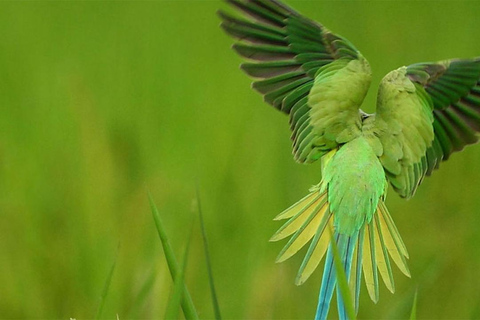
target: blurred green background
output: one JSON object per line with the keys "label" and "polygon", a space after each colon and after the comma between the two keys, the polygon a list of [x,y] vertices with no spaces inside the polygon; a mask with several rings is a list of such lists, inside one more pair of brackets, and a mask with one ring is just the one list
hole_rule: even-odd
{"label": "blurred green background", "polygon": [[[320,165],[302,166],[292,161],[287,118],[262,102],[261,97],[249,89],[250,80],[237,68],[241,60],[229,48],[232,42],[221,30],[215,11],[227,6],[219,1],[47,2],[1,2],[0,7],[0,318],[93,318],[98,307],[104,282],[118,251],[118,260],[103,315],[109,318],[162,318],[172,285],[148,205],[147,188],[151,191],[162,215],[176,253],[181,256],[194,213],[192,204],[198,179],[220,305],[224,318],[312,318],[322,273],[318,270],[304,286],[296,287],[292,282],[302,259],[300,255],[278,266],[273,262],[283,243],[268,243],[268,239],[280,225],[271,218],[304,195],[320,178]],[[387,203],[410,252],[411,280],[395,270],[397,292],[392,296],[382,284],[379,304],[374,305],[363,291],[359,318],[404,318],[409,314],[414,294],[418,288],[418,318],[480,318],[480,196],[480,146],[474,146],[453,157],[423,183],[415,198],[406,203],[391,190]],[[480,55],[480,1],[288,1],[292,6],[354,42],[371,63],[375,78],[365,109],[373,113],[377,83],[390,70],[409,63]],[[198,222],[195,226],[186,280],[201,317],[213,318]],[[155,283],[144,299],[138,297],[143,285],[153,274]]]}

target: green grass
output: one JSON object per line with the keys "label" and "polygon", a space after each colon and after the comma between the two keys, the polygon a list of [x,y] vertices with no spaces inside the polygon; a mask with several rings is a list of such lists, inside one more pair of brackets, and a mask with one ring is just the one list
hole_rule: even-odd
{"label": "green grass", "polygon": [[103,311],[103,310],[107,297],[110,287],[112,279],[115,269],[117,261],[117,255],[115,255],[115,257],[105,282],[103,289],[99,306],[97,312],[95,316],[95,319],[101,319]]}
{"label": "green grass", "polygon": [[196,185],[196,196],[200,225],[205,254],[205,258],[207,266],[208,276],[213,307],[216,320],[221,320],[221,314],[215,287],[210,255],[209,250],[205,225],[201,205],[200,196],[198,188],[198,185]]}
{"label": "green grass", "polygon": [[154,219],[158,234],[160,239],[171,276],[175,284],[171,300],[167,307],[166,318],[169,319],[175,319],[177,302],[180,301],[185,318],[190,319],[198,319],[198,315],[193,303],[192,299],[184,283],[184,277],[191,237],[191,231],[187,242],[183,261],[181,266],[179,266],[168,237],[157,208],[149,192],[148,195],[151,207],[152,214]]}
{"label": "green grass", "polygon": [[[216,291],[223,318],[311,318],[314,313],[322,274],[319,270],[300,288],[293,284],[302,256],[277,265],[273,261],[284,243],[272,244],[267,241],[280,225],[271,218],[306,194],[310,186],[320,181],[320,165],[302,166],[292,160],[287,117],[263,103],[261,97],[249,88],[250,80],[237,68],[241,60],[230,48],[232,42],[218,27],[217,9],[226,6],[219,1],[0,2],[0,218],[0,318],[93,318],[97,312],[109,270],[118,254],[101,318],[163,318],[173,286],[145,193],[148,184],[169,236],[175,256],[181,257],[191,220],[191,201],[195,198],[194,177],[198,177]],[[411,280],[394,270],[396,292],[393,296],[381,285],[379,303],[372,304],[363,286],[358,318],[409,318],[415,288],[422,292],[416,310],[418,318],[472,318],[478,314],[480,278],[475,276],[480,268],[479,240],[480,146],[473,146],[454,156],[429,178],[425,180],[412,201],[403,201],[391,189],[386,203],[410,253]],[[370,61],[375,76],[365,105],[368,112],[374,109],[377,83],[390,70],[409,63],[480,55],[479,1],[289,1],[296,9],[309,15],[353,42]],[[215,318],[201,233],[195,228],[184,278],[201,318]]]}
{"label": "green grass", "polygon": [[415,291],[414,299],[413,300],[412,307],[409,320],[416,320],[417,318],[417,303],[418,291]]}
{"label": "green grass", "polygon": [[165,319],[179,319],[179,311],[181,304],[185,318],[190,319],[198,319],[198,316],[193,306],[187,305],[182,305],[182,299],[185,299],[184,293],[186,289],[184,280],[186,267],[188,263],[188,255],[191,242],[193,228],[191,228],[185,247],[182,263],[179,266],[176,277],[174,279],[174,285],[169,302],[167,306],[165,315]]}
{"label": "green grass", "polygon": [[154,286],[157,273],[154,271],[152,271],[149,276],[143,284],[140,291],[134,300],[131,308],[128,312],[126,318],[131,319],[139,318],[139,314],[141,314],[146,302],[148,297],[151,293],[153,286]]}

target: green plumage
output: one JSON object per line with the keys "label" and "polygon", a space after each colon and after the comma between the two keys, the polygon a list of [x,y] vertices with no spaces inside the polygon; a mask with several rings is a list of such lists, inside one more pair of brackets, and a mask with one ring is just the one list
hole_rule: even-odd
{"label": "green plumage", "polygon": [[[325,266],[316,319],[326,319],[336,283],[331,241],[335,240],[358,309],[361,276],[363,272],[367,289],[372,300],[376,302],[379,296],[378,273],[382,277],[387,288],[393,292],[395,288],[390,257],[404,274],[410,275],[406,262],[408,253],[384,203],[389,182],[401,197],[411,198],[425,177],[429,175],[454,152],[478,141],[480,129],[480,58],[414,64],[398,68],[385,76],[379,86],[376,114],[366,114],[360,109],[371,82],[371,71],[367,60],[349,41],[276,0],[226,0],[243,14],[244,18],[237,18],[223,12],[219,12],[224,30],[239,41],[232,48],[249,61],[240,66],[247,74],[255,78],[252,87],[263,95],[265,102],[289,115],[294,158],[301,163],[311,163],[321,158],[323,177],[321,183],[310,190],[310,194],[279,215],[276,219],[289,219],[270,240],[275,241],[292,236],[277,258],[278,263],[287,259],[310,243],[296,279],[296,284],[302,284],[312,273],[324,257]],[[343,300],[340,295],[337,300],[340,319],[346,318]]]}
{"label": "green plumage", "polygon": [[[370,83],[370,69],[368,63],[348,40],[333,34],[321,25],[274,1],[229,1],[254,21],[236,18],[223,12],[218,13],[223,21],[221,26],[227,33],[241,41],[233,47],[240,55],[252,61],[240,66],[249,75],[258,79],[251,86],[264,96],[264,101],[290,115],[294,155],[298,162],[309,163],[313,162],[338,145],[337,134],[342,144],[358,135],[360,124],[360,115],[358,111]],[[326,108],[315,108],[325,92],[330,97],[340,97],[343,92],[359,98],[349,104],[335,103]],[[352,114],[356,115],[356,120],[350,121]],[[313,98],[318,102],[310,102]]]}
{"label": "green plumage", "polygon": [[382,146],[382,151],[378,156],[385,169],[386,174],[394,188],[401,195],[407,197],[413,195],[418,185],[425,174],[427,168],[422,165],[422,159],[425,155],[427,148],[431,147],[434,138],[432,106],[431,100],[420,85],[414,83],[406,76],[407,68],[403,67],[388,74],[381,82],[377,99],[377,113],[373,118],[374,126],[370,128]]}
{"label": "green plumage", "polygon": [[[330,204],[330,210],[335,213],[334,220],[334,226],[337,231],[342,234],[352,235],[354,232],[358,232],[365,223],[370,223],[373,215],[375,212],[380,198],[384,196],[387,185],[387,181],[381,164],[366,139],[361,136],[344,145],[324,167],[323,174],[323,187],[328,189],[328,200]],[[356,181],[355,185],[351,181]]]}

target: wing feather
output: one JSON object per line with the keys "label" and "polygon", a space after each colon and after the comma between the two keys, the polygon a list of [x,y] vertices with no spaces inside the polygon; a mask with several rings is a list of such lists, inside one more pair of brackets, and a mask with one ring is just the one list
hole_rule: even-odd
{"label": "wing feather", "polygon": [[250,76],[256,79],[251,87],[264,96],[264,101],[290,116],[290,126],[292,131],[293,151],[296,160],[303,163],[313,162],[329,151],[359,135],[361,125],[359,107],[364,98],[370,82],[370,69],[368,63],[354,46],[347,40],[332,33],[322,25],[307,18],[285,5],[275,0],[226,0],[242,14],[244,18],[238,18],[222,11],[218,12],[222,22],[221,27],[230,35],[239,41],[232,47],[237,53],[248,60],[240,66]]}
{"label": "wing feather", "polygon": [[480,58],[461,60],[457,59],[433,63],[423,63],[415,64],[392,71],[385,77],[380,86],[377,104],[377,114],[370,120],[375,122],[373,131],[384,147],[380,159],[395,190],[403,197],[412,197],[425,176],[429,176],[445,160],[454,152],[461,151],[465,146],[478,142],[480,127]]}

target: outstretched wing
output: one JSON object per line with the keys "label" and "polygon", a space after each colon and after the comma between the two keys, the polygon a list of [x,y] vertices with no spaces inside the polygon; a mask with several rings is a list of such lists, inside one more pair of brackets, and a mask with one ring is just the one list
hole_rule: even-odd
{"label": "outstretched wing", "polygon": [[253,88],[262,94],[266,102],[290,116],[290,126],[292,130],[293,150],[296,161],[309,163],[318,159],[330,150],[360,134],[361,116],[358,109],[364,99],[370,83],[370,67],[358,50],[347,40],[332,33],[321,25],[301,15],[292,9],[274,0],[226,0],[249,19],[239,19],[222,11],[218,12],[223,21],[221,25],[226,32],[239,40],[233,47],[239,54],[250,61],[240,66],[245,72],[256,79],[253,83]]}
{"label": "outstretched wing", "polygon": [[411,197],[424,177],[429,175],[439,166],[441,161],[447,160],[452,153],[461,150],[467,145],[475,143],[479,140],[480,124],[480,58],[465,60],[452,60],[433,63],[420,63],[401,68],[387,75],[380,85],[376,119],[376,133],[381,143],[380,159],[395,190],[403,197]]}

